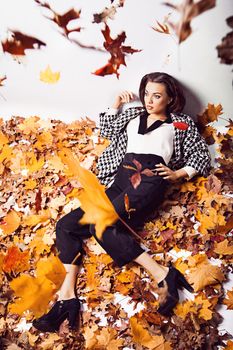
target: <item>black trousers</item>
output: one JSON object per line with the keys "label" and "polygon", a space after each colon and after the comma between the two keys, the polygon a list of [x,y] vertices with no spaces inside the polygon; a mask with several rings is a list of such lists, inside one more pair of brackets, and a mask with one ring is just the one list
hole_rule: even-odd
{"label": "black trousers", "polygon": [[[127,153],[124,158],[119,168],[112,185],[105,191],[119,216],[131,227],[136,231],[143,227],[144,222],[155,209],[163,201],[165,192],[169,182],[160,175],[147,176],[141,173],[145,168],[154,169],[156,163],[162,163],[166,165],[163,158],[159,156],[151,154],[143,154]],[[82,245],[82,240],[93,235],[98,242],[103,248],[112,258],[117,265],[121,267],[137,258],[144,250],[127,227],[119,220],[111,226],[107,227],[102,236],[102,240],[98,239],[95,234],[94,225],[82,225],[78,222],[85,213],[81,208],[77,208],[64,216],[56,223],[56,245],[59,252],[59,257],[63,263],[68,264],[73,263],[77,265],[81,264],[83,252]],[[132,161],[135,159],[143,166],[140,170],[141,182],[136,189],[133,187],[130,179],[132,175],[136,176],[136,171],[123,167],[127,164],[136,169],[136,164]],[[130,207],[135,210],[130,212],[130,219],[125,208],[125,194],[128,195]],[[73,262],[77,255],[80,256]]]}

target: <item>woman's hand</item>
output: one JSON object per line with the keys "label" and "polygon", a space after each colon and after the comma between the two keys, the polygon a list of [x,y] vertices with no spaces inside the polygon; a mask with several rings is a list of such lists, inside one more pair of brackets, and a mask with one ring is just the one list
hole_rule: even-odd
{"label": "woman's hand", "polygon": [[177,172],[172,170],[168,167],[161,163],[155,165],[158,172],[158,175],[162,176],[165,179],[171,182],[175,182],[179,180],[180,177],[179,176]]}
{"label": "woman's hand", "polygon": [[120,108],[120,107],[123,103],[127,103],[133,100],[134,98],[134,94],[132,92],[126,91],[124,91],[118,94],[112,107],[112,108],[116,108],[116,109]]}

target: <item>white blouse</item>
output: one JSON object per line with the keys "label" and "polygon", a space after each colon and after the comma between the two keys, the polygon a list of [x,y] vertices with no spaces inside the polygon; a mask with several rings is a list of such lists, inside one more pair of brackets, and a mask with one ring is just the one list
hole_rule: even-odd
{"label": "white blouse", "polygon": [[[134,153],[153,154],[160,155],[164,160],[167,165],[170,160],[173,153],[175,130],[173,123],[167,123],[165,122],[155,129],[151,131],[144,134],[139,134],[138,131],[140,120],[140,118],[135,118],[130,120],[127,126],[127,133],[128,137],[126,153]],[[197,174],[196,169],[190,166],[184,166],[182,169],[186,171],[190,179]],[[118,111],[118,109],[112,108],[108,108],[106,113],[110,115],[116,114]]]}

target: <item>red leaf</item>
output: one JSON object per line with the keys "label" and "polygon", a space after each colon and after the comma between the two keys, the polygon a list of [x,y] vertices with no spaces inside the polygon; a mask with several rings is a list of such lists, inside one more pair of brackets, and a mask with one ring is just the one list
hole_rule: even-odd
{"label": "red leaf", "polygon": [[117,75],[117,79],[119,76],[118,70],[121,64],[126,66],[125,59],[126,54],[130,54],[141,51],[142,50],[137,50],[132,48],[129,46],[124,46],[122,45],[126,38],[126,36],[125,32],[123,32],[116,37],[116,39],[112,39],[110,35],[110,29],[106,23],[105,25],[105,29],[101,31],[105,39],[105,41],[103,44],[104,48],[111,54],[111,58],[109,59],[107,64],[94,72],[92,73],[94,74],[103,76],[109,74],[113,74],[113,73]]}
{"label": "red leaf", "polygon": [[134,158],[132,162],[136,165],[138,171],[141,171],[142,167],[141,163],[135,159]]}
{"label": "red leaf", "polygon": [[132,175],[130,179],[132,184],[135,189],[140,185],[141,181],[141,177],[140,173],[137,172],[138,173],[134,173],[136,174]]}
{"label": "red leaf", "polygon": [[187,123],[183,122],[173,122],[173,125],[177,128],[181,130],[186,130],[189,126]]}

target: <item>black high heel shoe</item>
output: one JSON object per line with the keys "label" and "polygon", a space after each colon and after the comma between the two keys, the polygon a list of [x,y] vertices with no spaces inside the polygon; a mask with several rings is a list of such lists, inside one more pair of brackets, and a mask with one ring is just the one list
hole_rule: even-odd
{"label": "black high heel shoe", "polygon": [[157,311],[161,314],[165,316],[169,316],[172,310],[175,306],[178,303],[179,299],[178,289],[181,289],[182,287],[186,288],[189,292],[194,292],[193,288],[188,282],[185,278],[183,274],[178,270],[175,267],[171,266],[170,268],[169,266],[169,271],[165,279],[158,283],[158,287],[164,287],[166,284],[163,282],[166,281],[168,290],[168,295],[166,301],[159,307]]}
{"label": "black high heel shoe", "polygon": [[58,331],[61,324],[65,319],[68,319],[70,329],[75,329],[77,325],[78,318],[80,307],[80,301],[76,298],[72,298],[72,299],[57,301],[48,313],[33,321],[32,323],[34,327],[43,332],[54,332]]}

